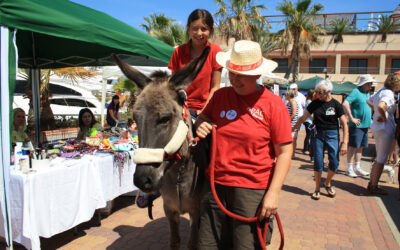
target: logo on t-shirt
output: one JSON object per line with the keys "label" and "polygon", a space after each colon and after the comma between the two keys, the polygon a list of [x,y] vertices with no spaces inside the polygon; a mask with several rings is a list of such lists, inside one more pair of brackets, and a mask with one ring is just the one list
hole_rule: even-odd
{"label": "logo on t-shirt", "polygon": [[335,115],[335,111],[334,107],[329,107],[326,111],[326,115]]}
{"label": "logo on t-shirt", "polygon": [[251,115],[256,118],[260,120],[263,120],[264,116],[263,113],[264,112],[260,110],[253,107],[254,108],[247,107],[249,108],[247,108]]}
{"label": "logo on t-shirt", "polygon": [[223,118],[225,115],[225,111],[223,109],[220,113],[220,117]]}
{"label": "logo on t-shirt", "polygon": [[232,120],[236,118],[237,114],[238,113],[234,110],[230,110],[226,113],[226,117],[228,120]]}

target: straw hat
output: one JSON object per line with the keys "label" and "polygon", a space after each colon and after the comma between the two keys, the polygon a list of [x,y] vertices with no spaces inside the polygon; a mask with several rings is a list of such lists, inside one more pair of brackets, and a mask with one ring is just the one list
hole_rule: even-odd
{"label": "straw hat", "polygon": [[275,62],[267,59],[262,56],[261,49],[259,44],[255,42],[246,40],[242,40],[234,43],[233,49],[226,52],[218,52],[216,56],[216,60],[220,65],[224,67],[230,71],[238,74],[247,75],[260,75],[266,73],[270,73],[279,65]]}
{"label": "straw hat", "polygon": [[369,74],[364,74],[366,75],[361,75],[360,78],[359,83],[357,85],[358,87],[362,86],[367,83],[372,83],[376,82],[374,78]]}

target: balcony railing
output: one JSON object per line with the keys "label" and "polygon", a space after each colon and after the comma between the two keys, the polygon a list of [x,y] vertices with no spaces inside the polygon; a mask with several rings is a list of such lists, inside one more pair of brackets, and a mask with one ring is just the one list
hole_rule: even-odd
{"label": "balcony railing", "polygon": [[385,74],[393,73],[399,71],[400,71],[400,68],[386,68],[385,70]]}
{"label": "balcony railing", "polygon": [[[300,67],[299,72],[300,73],[321,73],[321,74],[325,73],[330,74],[334,74],[335,72],[335,71],[334,67]],[[326,73],[325,71],[326,68]]]}
{"label": "balcony railing", "polygon": [[[355,32],[361,32],[376,31],[376,28],[373,22],[378,22],[380,17],[383,15],[391,15],[394,11],[372,11],[370,12],[355,12],[339,13],[335,13],[317,14],[314,20],[314,24],[318,25],[327,30],[331,21],[337,19],[343,19],[347,20],[349,24],[353,25]],[[285,28],[286,19],[286,15],[273,15],[271,16],[264,16],[270,25],[271,27],[271,31],[275,32]]]}
{"label": "balcony railing", "polygon": [[377,67],[341,67],[340,75],[341,74],[379,74],[379,68]]}

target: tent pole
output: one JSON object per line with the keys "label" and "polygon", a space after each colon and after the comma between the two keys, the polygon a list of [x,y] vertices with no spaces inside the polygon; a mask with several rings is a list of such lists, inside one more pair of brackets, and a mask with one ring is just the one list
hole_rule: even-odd
{"label": "tent pole", "polygon": [[104,127],[104,115],[105,103],[106,93],[107,81],[106,77],[105,79],[103,74],[102,83],[102,91],[101,108],[101,126]]}
{"label": "tent pole", "polygon": [[34,69],[30,69],[31,73],[31,82],[32,92],[33,110],[34,114],[35,130],[35,136],[36,146],[39,146],[40,142],[40,91],[40,70],[37,68],[32,68]]}

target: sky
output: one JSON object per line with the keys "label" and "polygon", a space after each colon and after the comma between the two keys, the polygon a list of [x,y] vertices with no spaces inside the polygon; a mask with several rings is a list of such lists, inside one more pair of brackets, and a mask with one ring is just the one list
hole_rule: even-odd
{"label": "sky", "polygon": [[[145,23],[142,17],[148,17],[151,13],[159,14],[163,14],[168,17],[173,19],[185,26],[189,14],[195,9],[199,8],[208,10],[212,14],[218,9],[218,5],[212,0],[71,0],[71,1],[106,13],[140,30],[145,31],[139,25]],[[383,11],[392,11],[400,4],[400,0],[321,0],[317,1],[312,1],[312,3],[318,2],[324,6],[322,13],[364,12]],[[265,15],[279,15],[282,13],[277,11],[276,6],[283,0],[275,1],[265,1],[256,0],[256,4],[263,4],[269,9],[262,14]]]}

